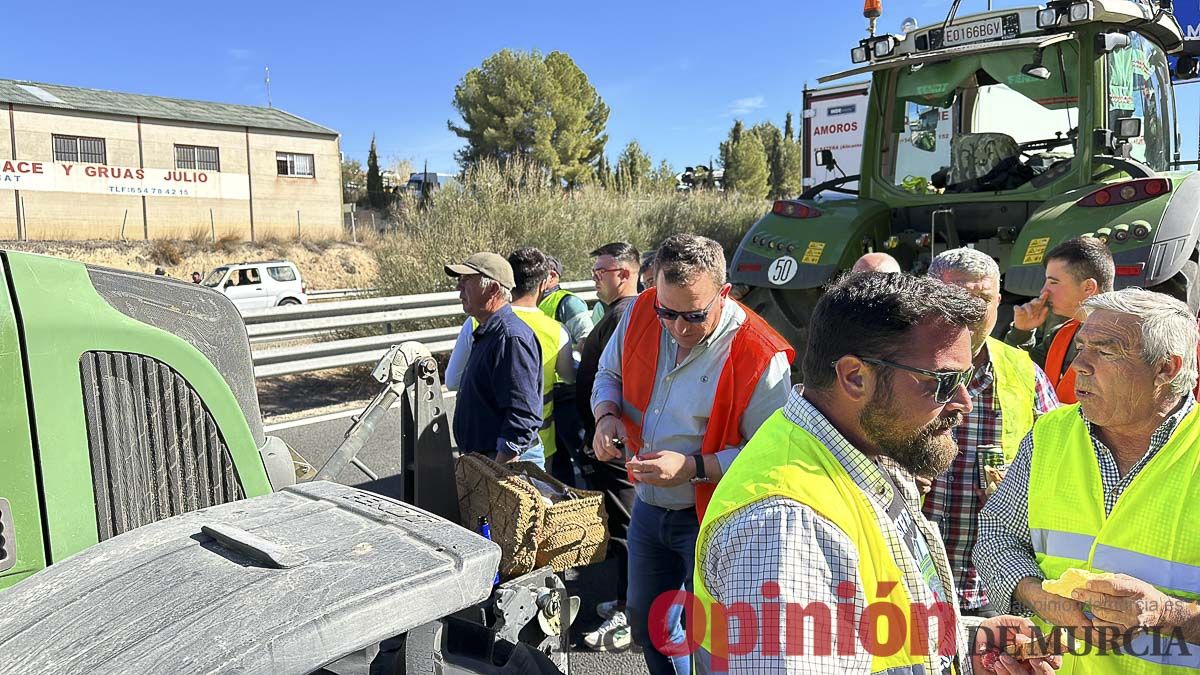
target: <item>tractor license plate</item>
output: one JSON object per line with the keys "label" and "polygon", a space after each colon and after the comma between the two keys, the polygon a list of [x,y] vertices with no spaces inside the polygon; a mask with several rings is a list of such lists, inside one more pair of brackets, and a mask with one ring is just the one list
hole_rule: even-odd
{"label": "tractor license plate", "polygon": [[1013,13],[958,25],[951,26],[945,29],[937,29],[931,32],[939,35],[931,35],[931,47],[937,48],[1017,38],[1020,34],[1019,14]]}

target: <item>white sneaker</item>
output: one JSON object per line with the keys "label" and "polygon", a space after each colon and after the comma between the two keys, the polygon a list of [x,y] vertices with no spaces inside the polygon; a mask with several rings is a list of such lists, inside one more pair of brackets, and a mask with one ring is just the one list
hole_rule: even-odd
{"label": "white sneaker", "polygon": [[597,604],[595,610],[598,616],[603,619],[608,619],[618,610],[619,602],[618,600],[612,600],[603,602]]}
{"label": "white sneaker", "polygon": [[616,651],[628,649],[631,645],[631,634],[624,611],[616,611],[595,630],[585,635],[583,641],[589,648],[599,651]]}

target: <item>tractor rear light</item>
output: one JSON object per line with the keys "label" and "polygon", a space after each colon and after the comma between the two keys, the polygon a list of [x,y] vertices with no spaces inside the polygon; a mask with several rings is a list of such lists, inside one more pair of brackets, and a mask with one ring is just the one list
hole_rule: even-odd
{"label": "tractor rear light", "polygon": [[1126,181],[1097,189],[1076,202],[1076,206],[1089,207],[1097,207],[1121,205],[1158,197],[1171,191],[1170,181],[1164,178],[1150,178]]}
{"label": "tractor rear light", "polygon": [[762,268],[763,267],[761,263],[740,263],[736,269],[740,272],[761,272]]}
{"label": "tractor rear light", "polygon": [[822,215],[821,211],[815,208],[799,202],[787,200],[778,200],[774,202],[772,210],[773,214],[785,217],[802,219],[818,217]]}
{"label": "tractor rear light", "polygon": [[1129,225],[1125,224],[1120,224],[1113,228],[1112,238],[1117,242],[1125,242],[1129,240],[1130,236]]}
{"label": "tractor rear light", "polygon": [[930,234],[922,234],[918,237],[917,244],[919,248],[925,248],[930,246],[931,240]]}
{"label": "tractor rear light", "polygon": [[1148,222],[1143,220],[1139,220],[1131,222],[1131,232],[1134,238],[1138,240],[1144,240],[1150,235],[1151,228]]}
{"label": "tractor rear light", "polygon": [[894,235],[887,238],[884,242],[884,247],[888,249],[894,249],[898,248],[899,244],[899,237]]}
{"label": "tractor rear light", "polygon": [[1036,23],[1038,28],[1044,28],[1053,27],[1057,24],[1059,16],[1059,12],[1057,8],[1048,8],[1039,10],[1036,16]]}
{"label": "tractor rear light", "polygon": [[868,53],[866,47],[862,46],[852,48],[851,55],[851,61],[855,64],[866,62],[868,59]]}
{"label": "tractor rear light", "polygon": [[1096,238],[1107,245],[1112,234],[1112,230],[1108,227],[1104,227],[1098,229],[1095,234],[1095,238]]}
{"label": "tractor rear light", "polygon": [[1138,264],[1122,265],[1115,266],[1115,275],[1119,277],[1125,277],[1132,276],[1134,277],[1141,276],[1144,268],[1145,263],[1136,263]]}

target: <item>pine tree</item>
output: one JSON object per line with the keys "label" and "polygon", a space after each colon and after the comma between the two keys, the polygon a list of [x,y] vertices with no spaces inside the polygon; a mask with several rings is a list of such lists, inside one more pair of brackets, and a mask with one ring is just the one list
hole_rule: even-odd
{"label": "pine tree", "polygon": [[379,166],[375,136],[373,134],[368,155],[367,188],[368,200],[372,208],[381,209],[387,207],[388,197],[384,191],[382,177]]}
{"label": "pine tree", "polygon": [[584,74],[567,54],[556,51],[544,56],[537,52],[522,52],[505,49],[490,56],[478,67],[469,71],[455,88],[453,105],[462,117],[463,126],[448,121],[448,129],[467,141],[467,146],[457,154],[464,167],[483,157],[492,157],[502,161],[519,154],[539,162],[557,180],[573,186],[595,171],[594,165],[608,141],[604,131],[610,111]]}
{"label": "pine tree", "polygon": [[647,188],[652,176],[652,160],[640,147],[636,140],[632,140],[627,145],[618,159],[618,169],[619,185],[622,190],[635,190]]}
{"label": "pine tree", "polygon": [[741,135],[741,140],[732,144],[729,150],[729,160],[725,167],[724,181],[727,188],[761,198],[766,197],[770,189],[768,165],[766,151],[758,134],[745,133]]}
{"label": "pine tree", "polygon": [[722,167],[726,167],[730,160],[730,151],[733,145],[740,141],[744,130],[743,122],[736,119],[730,132],[728,139],[720,144],[719,149],[719,161]]}
{"label": "pine tree", "polygon": [[791,112],[787,112],[785,120],[784,139],[790,142],[794,140],[793,116]]}

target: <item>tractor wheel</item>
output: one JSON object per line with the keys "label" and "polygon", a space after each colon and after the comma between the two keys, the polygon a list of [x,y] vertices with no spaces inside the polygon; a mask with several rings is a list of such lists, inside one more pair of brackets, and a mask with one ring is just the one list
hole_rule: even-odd
{"label": "tractor wheel", "polygon": [[1176,274],[1166,281],[1149,289],[1155,291],[1169,295],[1186,303],[1194,315],[1200,307],[1200,267],[1194,260],[1188,260]]}
{"label": "tractor wheel", "polygon": [[805,351],[810,321],[813,309],[822,292],[820,288],[814,289],[782,290],[759,287],[755,287],[740,301],[761,316],[792,345],[796,352],[793,370],[798,370]]}

